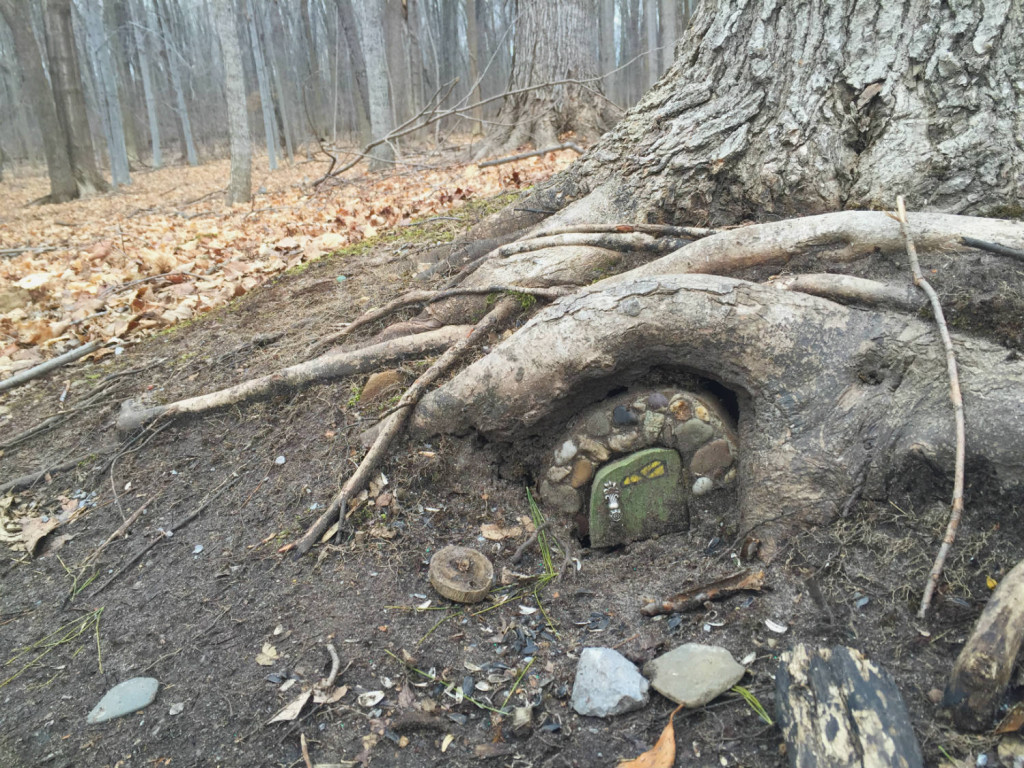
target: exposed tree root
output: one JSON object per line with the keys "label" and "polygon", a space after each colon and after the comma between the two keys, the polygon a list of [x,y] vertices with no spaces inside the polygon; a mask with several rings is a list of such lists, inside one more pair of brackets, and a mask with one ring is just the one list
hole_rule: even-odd
{"label": "exposed tree root", "polygon": [[[611,383],[621,384],[640,377],[653,368],[684,371],[714,379],[734,390],[739,398],[742,453],[739,486],[743,529],[766,525],[777,532],[832,519],[852,492],[857,468],[867,462],[873,471],[865,491],[882,495],[894,471],[919,456],[937,467],[952,466],[953,442],[942,356],[932,327],[913,317],[849,309],[825,300],[725,277],[698,275],[637,278],[630,273],[583,290],[544,309],[513,336],[422,400],[410,425],[415,434],[478,432],[502,440],[520,439],[603,395]],[[1006,387],[1007,381],[1024,381],[1024,360],[1007,360],[1004,348],[975,339],[955,339],[964,371],[964,394],[977,433],[1000,436],[977,443],[974,456],[987,461],[997,482],[1006,488],[1020,483],[1024,466],[1024,402],[1019,387]]]}
{"label": "exposed tree root", "polygon": [[357,469],[335,496],[328,508],[308,530],[296,546],[296,555],[300,557],[310,549],[336,520],[344,521],[348,502],[367,485],[372,474],[386,455],[393,441],[403,430],[413,407],[422,397],[428,388],[460,361],[464,355],[491,332],[502,326],[520,310],[519,303],[510,297],[499,301],[491,312],[467,335],[454,344],[425,372],[406,391],[393,412],[385,419],[371,447]]}
{"label": "exposed tree root", "polygon": [[408,292],[379,308],[367,311],[343,329],[320,339],[310,347],[312,351],[340,341],[363,327],[388,317],[399,309],[419,304],[427,304],[456,296],[469,295],[485,295],[505,293],[520,293],[550,300],[566,295],[569,291],[565,289],[543,289],[510,285],[495,285],[497,286],[457,288],[437,291],[417,290]]}
{"label": "exposed tree root", "polygon": [[171,418],[187,414],[199,414],[246,401],[269,397],[275,392],[307,386],[312,383],[334,379],[389,365],[411,357],[435,353],[450,346],[470,331],[469,326],[448,326],[425,333],[381,343],[353,351],[332,352],[312,360],[208,394],[189,398],[166,405],[143,407],[131,399],[123,403],[118,419],[118,429],[124,432],[132,432],[159,417]]}
{"label": "exposed tree root", "polygon": [[844,304],[860,304],[873,307],[886,308],[909,312],[916,312],[927,303],[926,299],[910,285],[885,283],[851,276],[826,273],[814,273],[789,276],[773,280],[770,284],[780,289],[804,293],[829,299]]}

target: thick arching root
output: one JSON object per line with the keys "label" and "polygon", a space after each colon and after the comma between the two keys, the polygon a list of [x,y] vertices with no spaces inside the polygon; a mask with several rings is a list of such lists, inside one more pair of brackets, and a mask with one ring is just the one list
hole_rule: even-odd
{"label": "thick arching root", "polygon": [[[743,528],[789,529],[798,524],[822,522],[840,513],[864,469],[870,469],[868,487],[883,492],[892,474],[913,454],[938,467],[952,467],[952,426],[942,350],[933,327],[922,320],[898,314],[851,309],[823,299],[730,278],[704,275],[680,275],[640,278],[627,274],[581,291],[546,308],[508,340],[421,401],[410,425],[416,434],[461,433],[474,429],[496,439],[513,440],[543,432],[545,426],[604,396],[611,384],[640,379],[653,368],[683,371],[715,380],[736,392],[740,405],[740,503]],[[1024,466],[1024,384],[1007,387],[1007,382],[1024,382],[1024,360],[1008,360],[1005,349],[983,341],[957,338],[969,428],[983,438],[972,441],[973,458],[984,458],[1001,487],[1021,483]]]}

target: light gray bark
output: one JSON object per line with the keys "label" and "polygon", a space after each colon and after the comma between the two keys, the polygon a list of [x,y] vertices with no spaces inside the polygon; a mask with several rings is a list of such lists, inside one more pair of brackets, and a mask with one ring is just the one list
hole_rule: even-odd
{"label": "light gray bark", "polygon": [[157,99],[151,64],[151,42],[148,38],[148,31],[144,26],[144,18],[140,10],[145,11],[146,0],[127,0],[126,4],[135,39],[148,119],[151,141],[152,163],[154,168],[163,167]]}
{"label": "light gray bark", "polygon": [[[374,139],[384,138],[393,128],[387,72],[387,59],[384,36],[384,15],[381,0],[362,0],[354,4],[355,17],[360,39],[367,74],[369,113],[372,134]],[[386,142],[371,150],[370,170],[379,170],[388,166],[394,155],[392,147]]]}
{"label": "light gray bark", "polygon": [[185,97],[181,74],[181,53],[174,44],[174,37],[171,32],[171,17],[165,1],[160,9],[152,8],[150,21],[158,24],[163,40],[163,47],[175,102],[177,115],[184,146],[186,160],[190,166],[198,165],[198,160],[193,136],[189,110]]}
{"label": "light gray bark", "polygon": [[12,32],[18,62],[25,81],[25,92],[31,105],[42,139],[50,183],[50,202],[62,202],[78,197],[78,187],[73,174],[71,160],[67,145],[58,127],[58,120],[52,91],[44,70],[41,50],[32,29],[28,6],[16,0],[0,0],[0,11]]}
{"label": "light gray bark", "polygon": [[129,164],[116,72],[112,59],[110,46],[107,44],[103,21],[103,2],[100,0],[90,7],[83,3],[82,10],[98,93],[102,108],[107,140],[112,182],[115,189],[119,186],[131,183]]}
{"label": "light gray bark", "polygon": [[227,203],[248,202],[251,198],[251,146],[246,111],[246,100],[240,47],[232,0],[213,0],[214,25],[220,45],[224,71],[224,88],[226,97],[228,126],[230,141],[231,177],[227,192]]}
{"label": "light gray bark", "polygon": [[728,223],[744,219],[888,205],[901,192],[914,208],[983,214],[1020,211],[1024,198],[1024,81],[1017,75],[1024,66],[1024,4],[1007,2],[925,6],[916,0],[901,0],[880,5],[842,0],[819,5],[725,0],[701,5],[683,39],[680,54],[669,74],[602,140],[577,171],[589,189],[611,178],[628,190],[629,205],[637,220]]}
{"label": "light gray bark", "polygon": [[263,121],[265,144],[268,157],[268,165],[270,170],[275,170],[277,166],[277,155],[278,139],[270,84],[265,59],[256,22],[255,11],[252,0],[247,0],[247,9],[250,44],[255,64]]}
{"label": "light gray bark", "polygon": [[[521,145],[529,143],[539,148],[556,144],[560,134],[573,130],[580,141],[589,141],[601,134],[611,119],[600,93],[600,82],[595,79],[598,68],[594,39],[597,31],[593,22],[592,3],[587,0],[569,0],[557,4],[541,0],[522,0],[515,30],[515,58],[512,75],[512,88],[517,89],[557,82],[561,84],[542,89],[512,94],[505,98],[499,120],[509,127],[497,135],[483,153],[509,154]],[[574,79],[579,83],[564,83]]]}

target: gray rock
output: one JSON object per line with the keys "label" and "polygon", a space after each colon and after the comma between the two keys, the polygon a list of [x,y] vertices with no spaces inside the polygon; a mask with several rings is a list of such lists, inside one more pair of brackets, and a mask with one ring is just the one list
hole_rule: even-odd
{"label": "gray rock", "polygon": [[557,512],[569,516],[575,515],[580,509],[582,500],[579,492],[569,486],[558,483],[552,483],[545,478],[540,484],[538,490],[543,502]]}
{"label": "gray rock", "polygon": [[619,405],[614,408],[613,413],[613,421],[616,425],[627,426],[637,424],[639,420],[636,414],[624,405]]}
{"label": "gray rock", "polygon": [[639,441],[639,436],[634,432],[613,435],[607,439],[608,446],[611,451],[617,453],[626,453],[632,451],[637,445]]}
{"label": "gray rock", "polygon": [[608,717],[636,710],[646,706],[649,700],[649,683],[629,660],[613,649],[592,647],[583,649],[578,663],[571,701],[575,712],[585,716]]}
{"label": "gray rock", "polygon": [[663,394],[659,392],[655,392],[648,396],[647,401],[647,406],[652,409],[659,410],[669,407],[669,399]]}
{"label": "gray rock", "polygon": [[593,437],[601,437],[607,435],[611,430],[611,420],[606,412],[600,411],[593,414],[587,418],[584,427],[584,431]]}
{"label": "gray rock", "polygon": [[694,452],[714,435],[714,427],[696,418],[692,418],[687,421],[676,426],[673,430],[677,450],[685,456],[692,456]]}
{"label": "gray rock", "polygon": [[154,678],[148,677],[137,677],[125,681],[116,685],[107,692],[87,716],[87,724],[98,724],[139,710],[149,705],[155,698],[159,685],[158,681]]}
{"label": "gray rock", "polygon": [[551,482],[556,483],[560,482],[566,478],[571,472],[571,468],[567,466],[557,467],[559,466],[552,466],[547,473],[547,477]]}
{"label": "gray rock", "polygon": [[644,415],[643,424],[644,439],[648,442],[654,442],[659,439],[662,428],[665,424],[666,418],[664,414],[658,413],[653,411],[649,411]]}
{"label": "gray rock", "polygon": [[701,707],[738,683],[745,673],[745,668],[737,662],[728,650],[722,647],[688,643],[650,661],[644,667],[644,674],[649,678],[654,689],[671,700],[688,707]]}

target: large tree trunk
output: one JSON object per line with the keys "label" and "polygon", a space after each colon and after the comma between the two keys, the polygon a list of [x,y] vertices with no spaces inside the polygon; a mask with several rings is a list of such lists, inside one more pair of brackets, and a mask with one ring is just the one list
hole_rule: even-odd
{"label": "large tree trunk", "polygon": [[50,78],[52,83],[58,124],[67,144],[76,181],[80,190],[86,192],[107,191],[108,185],[98,169],[91,135],[72,25],[70,0],[48,0],[46,7],[46,37]]}
{"label": "large tree trunk", "polygon": [[56,110],[51,89],[43,67],[41,51],[32,29],[28,6],[17,0],[0,0],[0,11],[12,32],[17,59],[25,81],[25,92],[32,107],[42,138],[50,183],[50,201],[55,203],[75,199],[78,195],[78,187],[74,177],[68,148],[59,131]]}
{"label": "large tree trunk", "polygon": [[239,39],[232,0],[214,0],[213,6],[214,24],[220,44],[225,76],[225,89],[230,142],[231,176],[227,192],[227,203],[248,202],[251,198],[251,145],[246,110],[246,100]]}
{"label": "large tree trunk", "polygon": [[[384,34],[384,11],[380,0],[364,0],[354,4],[355,16],[367,75],[369,112],[372,136],[375,140],[383,138],[391,131],[394,124],[392,119],[386,48]],[[394,156],[393,146],[385,141],[371,151],[371,171],[388,167]]]}
{"label": "large tree trunk", "polygon": [[[515,32],[515,57],[512,75],[512,92],[505,99],[497,122],[506,126],[483,153],[509,152],[524,144],[532,144],[539,148],[555,145],[560,135],[572,131],[582,140],[589,141],[600,135],[611,122],[596,75],[598,69],[595,46],[591,44],[595,31],[590,2],[581,0],[553,3],[543,0],[520,0]],[[563,84],[536,90],[520,90],[556,81]]]}
{"label": "large tree trunk", "polygon": [[728,223],[849,208],[892,206],[895,194],[905,194],[910,207],[985,215],[1020,215],[1024,201],[1024,85],[1018,74],[1024,64],[1020,40],[1024,32],[1024,4],[1013,2],[927,5],[909,0],[880,4],[838,0],[811,8],[801,3],[721,1],[702,3],[684,36],[680,54],[670,71],[573,171],[579,182],[578,194],[606,183],[622,193],[611,193],[633,220]]}

